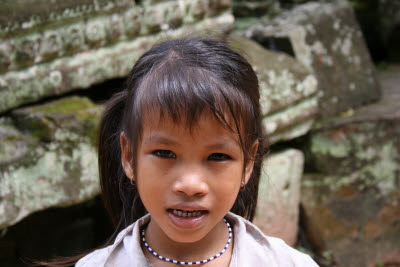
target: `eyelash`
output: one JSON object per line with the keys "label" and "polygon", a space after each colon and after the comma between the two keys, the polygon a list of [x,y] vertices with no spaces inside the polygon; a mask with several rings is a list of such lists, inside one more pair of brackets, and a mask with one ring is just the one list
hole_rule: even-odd
{"label": "eyelash", "polygon": [[232,159],[229,155],[222,153],[215,153],[211,154],[208,158],[208,160],[220,161],[224,161]]}
{"label": "eyelash", "polygon": [[[152,154],[158,157],[168,159],[174,159],[176,158],[176,154],[173,152],[169,150],[156,150],[152,152]],[[208,160],[217,161],[224,161],[232,159],[229,155],[222,153],[213,153],[207,158]]]}
{"label": "eyelash", "polygon": [[162,158],[171,159],[175,159],[176,157],[175,153],[171,152],[173,151],[167,150],[156,150],[151,153],[158,157]]}

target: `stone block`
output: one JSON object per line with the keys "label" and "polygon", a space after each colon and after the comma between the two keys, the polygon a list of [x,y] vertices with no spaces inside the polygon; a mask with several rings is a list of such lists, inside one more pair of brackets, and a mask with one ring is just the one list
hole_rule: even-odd
{"label": "stone block", "polygon": [[226,32],[233,28],[233,17],[230,10],[231,0],[215,1],[202,0],[162,1],[92,0],[58,2],[50,7],[38,0],[27,1],[19,0],[14,2],[7,2],[0,12],[0,99],[0,113],[27,103],[32,103],[44,97],[60,94],[76,89],[82,89],[109,79],[122,77],[128,74],[136,59],[156,42],[163,39],[185,36],[194,32],[212,29]]}
{"label": "stone block", "polygon": [[283,239],[288,244],[293,246],[297,239],[300,196],[301,179],[303,171],[304,156],[302,152],[294,149],[287,150],[270,155],[264,162],[259,188],[259,194],[256,215],[254,222],[265,234]]}
{"label": "stone block", "polygon": [[[11,59],[12,70],[0,73],[0,113],[26,103],[31,103],[48,96],[61,94],[76,89],[85,89],[92,85],[114,78],[122,77],[128,74],[135,61],[156,42],[163,39],[185,36],[191,33],[213,28],[217,31],[226,31],[231,29],[233,25],[233,17],[229,11],[214,17],[205,18],[200,22],[189,25],[185,25],[173,30],[166,28],[154,35],[138,36],[133,40],[123,40],[108,46],[100,47],[107,41],[107,34],[110,30],[110,17],[106,16],[89,20],[74,27],[68,24],[64,30],[60,30],[59,34],[74,33],[68,44],[66,42],[63,47],[69,47],[68,55],[44,62],[43,63],[38,55],[40,40],[40,35],[36,34],[20,37],[22,42],[28,38],[29,42],[19,50],[12,50],[15,54]],[[133,28],[125,28],[131,38],[140,32],[135,20],[130,22]],[[126,20],[135,19],[138,11],[128,10]],[[3,57],[4,67],[7,63],[7,59]],[[28,65],[37,61],[41,64]],[[102,29],[101,32],[95,29]]]}
{"label": "stone block", "polygon": [[202,19],[205,15],[207,13],[208,1],[202,0],[196,0],[192,1],[184,1],[185,5],[184,10],[185,10],[184,23],[191,24]]}
{"label": "stone block", "polygon": [[266,15],[268,11],[272,9],[272,7],[276,4],[276,0],[252,0],[248,1],[244,0],[237,0],[233,2],[233,12],[236,18],[237,17],[258,17]]}
{"label": "stone block", "polygon": [[15,1],[3,1],[0,11],[0,38],[7,35],[12,35],[15,33],[25,33],[34,30],[34,28],[46,26],[59,23],[62,21],[71,21],[85,17],[91,16],[102,13],[113,12],[117,10],[125,9],[133,6],[135,1],[125,0],[79,0],[59,1],[50,5],[47,1],[35,0],[17,0]]}
{"label": "stone block", "polygon": [[87,98],[75,97],[69,97],[40,105],[19,109],[12,112],[11,117],[2,117],[0,123],[0,153],[1,157],[0,164],[0,229],[14,224],[33,212],[56,206],[67,206],[87,200],[99,193],[97,158],[95,143],[98,122],[103,107],[95,105]]}
{"label": "stone block", "polygon": [[250,27],[246,32],[246,36],[257,41],[270,49],[281,50],[291,54],[306,66],[309,70],[314,72],[319,84],[320,91],[319,112],[320,116],[329,116],[378,100],[381,94],[376,72],[352,9],[344,0],[332,3],[309,3],[298,6],[292,10],[287,11],[272,19],[266,19],[261,23]]}
{"label": "stone block", "polygon": [[233,47],[246,55],[256,72],[259,80],[260,88],[260,101],[264,118],[263,122],[266,128],[270,144],[280,141],[291,139],[305,134],[310,129],[318,110],[317,87],[317,82],[315,77],[299,62],[283,53],[268,51],[255,42],[239,35],[231,35],[229,39]]}
{"label": "stone block", "polygon": [[398,71],[388,77],[390,81],[382,80],[384,95],[380,102],[356,110],[333,119],[320,122],[317,129],[311,132],[309,153],[311,157],[308,165],[317,172],[304,174],[302,185],[302,204],[308,217],[316,232],[319,232],[326,246],[339,266],[396,266],[400,264],[400,185],[400,95],[398,89]]}

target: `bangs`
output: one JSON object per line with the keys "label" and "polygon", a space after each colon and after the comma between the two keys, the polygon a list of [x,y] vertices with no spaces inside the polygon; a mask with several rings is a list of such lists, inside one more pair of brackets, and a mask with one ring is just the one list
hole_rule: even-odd
{"label": "bangs", "polygon": [[201,68],[188,66],[187,62],[174,58],[174,60],[168,60],[159,66],[146,76],[136,92],[134,107],[134,114],[140,114],[142,123],[146,120],[146,114],[159,114],[161,120],[167,116],[176,124],[185,123],[190,130],[204,113],[209,112],[225,127],[238,136],[241,144],[241,132],[249,132],[245,124],[246,119],[252,117],[252,105],[250,99],[233,88],[228,84],[218,79],[211,73]]}

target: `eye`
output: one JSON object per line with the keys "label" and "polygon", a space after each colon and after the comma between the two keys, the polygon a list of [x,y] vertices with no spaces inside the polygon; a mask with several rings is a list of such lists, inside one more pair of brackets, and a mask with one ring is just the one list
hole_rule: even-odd
{"label": "eye", "polygon": [[228,155],[223,153],[215,153],[211,154],[208,158],[208,160],[219,161],[224,161],[229,160],[232,158]]}
{"label": "eye", "polygon": [[156,150],[151,153],[156,156],[161,158],[172,159],[176,158],[176,157],[175,153],[169,150]]}

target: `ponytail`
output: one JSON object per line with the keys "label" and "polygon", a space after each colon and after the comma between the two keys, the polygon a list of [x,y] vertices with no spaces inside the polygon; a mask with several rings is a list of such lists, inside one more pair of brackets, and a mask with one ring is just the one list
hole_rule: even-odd
{"label": "ponytail", "polygon": [[106,244],[112,243],[118,233],[141,217],[147,213],[141,201],[136,187],[131,184],[122,167],[121,160],[120,134],[123,130],[124,113],[127,96],[127,91],[125,90],[116,94],[108,101],[100,123],[98,143],[99,143],[98,157],[100,181],[103,203],[108,213],[115,228],[115,231]]}

